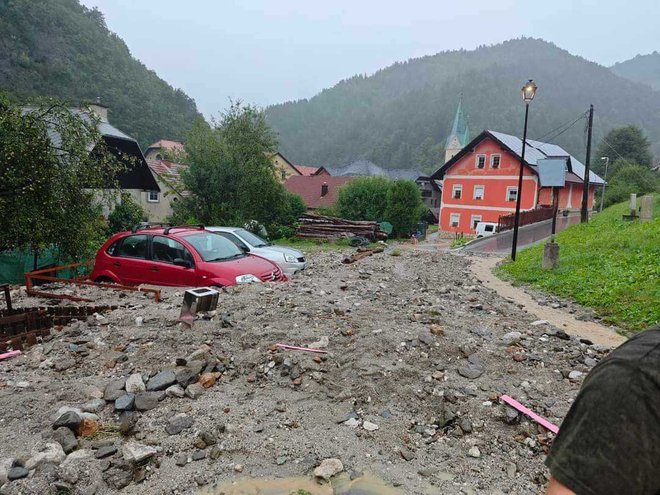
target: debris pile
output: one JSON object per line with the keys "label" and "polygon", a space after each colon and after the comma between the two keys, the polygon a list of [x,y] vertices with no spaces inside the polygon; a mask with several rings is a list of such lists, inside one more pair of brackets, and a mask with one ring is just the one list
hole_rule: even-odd
{"label": "debris pile", "polygon": [[[439,493],[495,493],[537,494],[544,490],[548,474],[543,462],[555,434],[499,399],[506,395],[558,426],[589,371],[609,350],[568,335],[482,286],[469,272],[468,259],[449,254],[402,250],[402,256],[369,256],[354,264],[341,264],[350,249],[309,255],[310,267],[287,283],[267,283],[228,288],[219,293],[218,310],[198,317],[192,329],[177,322],[184,290],[164,288],[159,304],[143,293],[110,293],[94,287],[78,287],[79,295],[117,308],[63,322],[15,357],[0,361],[0,406],[3,426],[0,447],[0,491],[1,495],[74,493],[195,494],[203,487],[216,494],[215,483],[230,483],[238,477],[303,479],[326,490],[330,478],[334,487],[371,475],[408,494]],[[14,307],[33,307],[40,303],[22,293],[14,298]],[[54,307],[73,307],[71,302],[58,301]]]}
{"label": "debris pile", "polygon": [[334,217],[309,214],[303,214],[299,219],[300,224],[296,231],[295,236],[301,238],[330,240],[345,237],[352,237],[356,236],[363,237],[372,241],[381,240],[386,240],[388,236],[387,233],[381,230],[377,222],[365,221],[352,221]]}

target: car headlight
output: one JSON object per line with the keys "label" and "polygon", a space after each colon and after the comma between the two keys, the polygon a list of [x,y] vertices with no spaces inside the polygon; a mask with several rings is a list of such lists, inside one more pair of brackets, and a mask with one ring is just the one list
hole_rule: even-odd
{"label": "car headlight", "polygon": [[242,284],[255,283],[261,282],[259,278],[254,275],[250,274],[246,274],[238,276],[235,278],[237,284]]}
{"label": "car headlight", "polygon": [[293,263],[297,261],[297,259],[295,256],[288,254],[284,254],[285,261],[288,263]]}

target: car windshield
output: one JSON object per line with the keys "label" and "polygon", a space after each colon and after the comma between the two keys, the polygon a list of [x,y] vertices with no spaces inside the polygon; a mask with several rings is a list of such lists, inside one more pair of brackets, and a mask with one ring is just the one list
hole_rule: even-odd
{"label": "car windshield", "polygon": [[237,258],[245,256],[245,253],[229,240],[217,234],[209,232],[202,232],[184,236],[187,242],[191,244],[205,262],[223,261]]}
{"label": "car windshield", "polygon": [[244,229],[240,229],[235,231],[238,236],[249,244],[255,247],[265,247],[271,245],[268,242],[256,235]]}

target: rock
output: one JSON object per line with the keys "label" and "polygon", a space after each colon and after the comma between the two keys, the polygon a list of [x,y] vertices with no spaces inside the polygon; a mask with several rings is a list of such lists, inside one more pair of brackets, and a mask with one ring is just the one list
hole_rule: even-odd
{"label": "rock", "polygon": [[576,380],[580,378],[585,374],[579,371],[573,370],[574,371],[570,371],[568,375],[569,380]]}
{"label": "rock", "polygon": [[78,442],[73,432],[69,428],[65,427],[58,427],[53,434],[53,439],[60,444],[65,454],[68,454],[74,450],[78,447]]}
{"label": "rock", "polygon": [[142,375],[139,373],[134,373],[127,378],[125,385],[125,389],[127,393],[135,394],[146,391],[146,387],[142,379]]}
{"label": "rock", "polygon": [[193,417],[187,415],[182,413],[174,416],[175,417],[170,418],[166,427],[166,432],[170,435],[176,435],[180,433],[185,429],[187,429],[191,427],[194,421]]}
{"label": "rock", "polygon": [[90,418],[84,418],[78,427],[76,433],[80,436],[85,437],[90,436],[98,431],[99,427],[98,422]]}
{"label": "rock", "polygon": [[119,428],[120,433],[124,435],[131,433],[138,421],[139,417],[138,413],[131,411],[124,411],[120,414],[119,421],[120,421]]}
{"label": "rock", "polygon": [[204,394],[205,390],[203,386],[198,383],[194,383],[186,387],[185,394],[185,395],[192,399],[196,399],[200,397]]}
{"label": "rock", "polygon": [[207,430],[201,430],[197,433],[194,444],[198,449],[203,449],[209,446],[217,444],[217,439],[212,433]]}
{"label": "rock", "polygon": [[473,427],[472,423],[470,419],[463,417],[459,423],[459,426],[464,433],[470,433],[473,431]]}
{"label": "rock", "polygon": [[510,462],[506,464],[506,470],[507,476],[512,479],[515,475],[517,471],[517,466],[514,462]]}
{"label": "rock", "polygon": [[505,409],[504,423],[512,425],[518,423],[520,419],[520,415],[518,411],[515,409],[511,407],[506,406]]}
{"label": "rock", "polygon": [[116,447],[112,445],[108,446],[105,446],[100,448],[96,451],[95,456],[98,459],[100,459],[111,456],[117,453],[117,451],[118,451]]}
{"label": "rock", "polygon": [[468,362],[468,363],[458,368],[458,373],[462,376],[469,379],[475,379],[482,375],[484,371],[483,365],[478,363]]}
{"label": "rock", "polygon": [[60,416],[56,419],[52,426],[54,430],[60,427],[67,427],[73,431],[77,431],[78,427],[82,421],[82,417],[77,413],[73,411],[67,411]]}
{"label": "rock", "polygon": [[521,332],[514,331],[512,332],[507,333],[501,337],[500,342],[502,345],[507,346],[516,344],[520,341],[522,336]]}
{"label": "rock", "polygon": [[244,467],[242,464],[235,464],[233,467],[234,471],[240,473],[243,471]]}
{"label": "rock", "polygon": [[134,408],[135,400],[135,395],[131,393],[127,393],[116,399],[115,404],[115,410],[122,411],[131,410]]}
{"label": "rock", "polygon": [[218,446],[219,445],[214,445],[210,450],[209,457],[214,460],[220,458],[220,455],[221,457],[223,451],[222,447]]}
{"label": "rock", "polygon": [[199,380],[199,384],[204,388],[208,388],[212,387],[215,383],[217,379],[215,373],[204,373],[200,375]]}
{"label": "rock", "polygon": [[60,372],[68,369],[74,366],[76,362],[74,358],[70,356],[64,356],[53,361],[54,366],[55,370]]}
{"label": "rock", "polygon": [[474,458],[479,458],[481,457],[481,453],[477,446],[474,446],[470,448],[467,455]]}
{"label": "rock", "polygon": [[586,357],[584,360],[584,364],[589,367],[592,367],[599,363],[598,362],[596,359],[590,357]]}
{"label": "rock", "polygon": [[177,384],[178,385],[173,385],[167,388],[165,391],[167,397],[174,397],[183,398],[185,395],[185,390],[181,386]]}
{"label": "rock", "polygon": [[195,461],[201,460],[205,458],[206,458],[206,452],[203,450],[199,449],[194,452],[192,456],[192,460]]}
{"label": "rock", "polygon": [[314,476],[328,481],[334,476],[344,470],[343,464],[339,459],[333,458],[329,458],[323,460],[319,466],[314,469]]}
{"label": "rock", "polygon": [[531,323],[532,326],[548,325],[551,323],[547,320],[537,320]]}
{"label": "rock", "polygon": [[103,398],[107,401],[113,401],[126,393],[123,391],[126,381],[125,379],[116,379],[109,382],[106,387],[104,393]]}
{"label": "rock", "polygon": [[12,466],[15,461],[11,458],[0,458],[0,487],[8,481],[7,475]]}
{"label": "rock", "polygon": [[492,340],[493,336],[491,331],[487,328],[483,327],[478,327],[471,329],[471,332],[485,339],[486,340]]}
{"label": "rock", "polygon": [[351,428],[355,428],[359,426],[361,424],[360,423],[359,419],[352,417],[347,420],[343,422],[343,424]]}
{"label": "rock", "polygon": [[166,370],[158,373],[147,382],[146,389],[152,391],[164,390],[170,386],[176,383],[176,377],[174,371],[170,370]]}
{"label": "rock", "polygon": [[20,466],[10,468],[7,474],[7,479],[10,481],[18,480],[19,479],[25,478],[29,475],[29,470],[24,467]]}
{"label": "rock", "polygon": [[328,347],[329,343],[329,337],[327,336],[321,336],[319,340],[310,344],[309,343],[309,348],[323,349]]}
{"label": "rock", "polygon": [[49,463],[58,465],[67,457],[62,447],[59,443],[48,443],[42,450],[36,453],[25,463],[25,466],[29,471],[44,463]]}
{"label": "rock", "polygon": [[186,454],[184,453],[180,453],[182,454],[178,454],[175,458],[175,464],[180,467],[185,466],[188,462],[188,458]]}
{"label": "rock", "polygon": [[128,463],[125,462],[121,463],[116,463],[112,465],[112,467],[103,473],[103,480],[112,488],[116,490],[121,490],[130,484],[133,479],[133,473],[131,465]]}
{"label": "rock", "polygon": [[135,401],[134,406],[136,410],[140,411],[144,411],[153,409],[157,407],[159,402],[160,392],[145,392],[135,395]]}
{"label": "rock", "polygon": [[176,371],[175,375],[177,383],[182,387],[186,387],[191,384],[196,382],[198,374],[195,371],[188,367],[184,367]]}
{"label": "rock", "polygon": [[403,459],[407,461],[411,461],[411,460],[415,459],[415,453],[410,450],[404,447],[402,447],[399,451],[400,454]]}
{"label": "rock", "polygon": [[144,460],[153,456],[157,453],[157,449],[151,446],[146,445],[133,442],[128,442],[123,445],[122,450],[122,454],[125,460],[129,462],[138,463]]}
{"label": "rock", "polygon": [[140,316],[139,316],[135,318],[135,322],[136,326],[140,327],[143,326],[144,321],[144,317]]}
{"label": "rock", "polygon": [[81,411],[89,413],[96,413],[100,412],[105,408],[106,402],[104,399],[93,399],[85,403],[81,407]]}
{"label": "rock", "polygon": [[371,432],[375,431],[379,429],[379,427],[377,424],[367,421],[363,421],[362,427],[366,430]]}
{"label": "rock", "polygon": [[417,339],[422,343],[429,346],[433,345],[435,341],[435,337],[428,331],[422,331],[418,333]]}

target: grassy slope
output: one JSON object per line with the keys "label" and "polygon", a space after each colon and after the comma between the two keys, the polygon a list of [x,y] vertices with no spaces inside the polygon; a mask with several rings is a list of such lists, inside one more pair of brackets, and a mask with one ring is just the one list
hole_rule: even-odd
{"label": "grassy slope", "polygon": [[581,304],[592,308],[608,322],[630,331],[638,331],[660,321],[660,195],[654,195],[654,219],[646,223],[622,221],[622,216],[628,209],[628,203],[617,204],[594,216],[589,224],[573,226],[558,234],[557,241],[560,245],[560,267],[554,271],[542,271],[540,267],[544,245],[533,246],[519,253],[518,260],[514,263],[509,262],[498,268],[496,273],[500,276],[518,283],[528,284],[554,294],[572,299]]}

